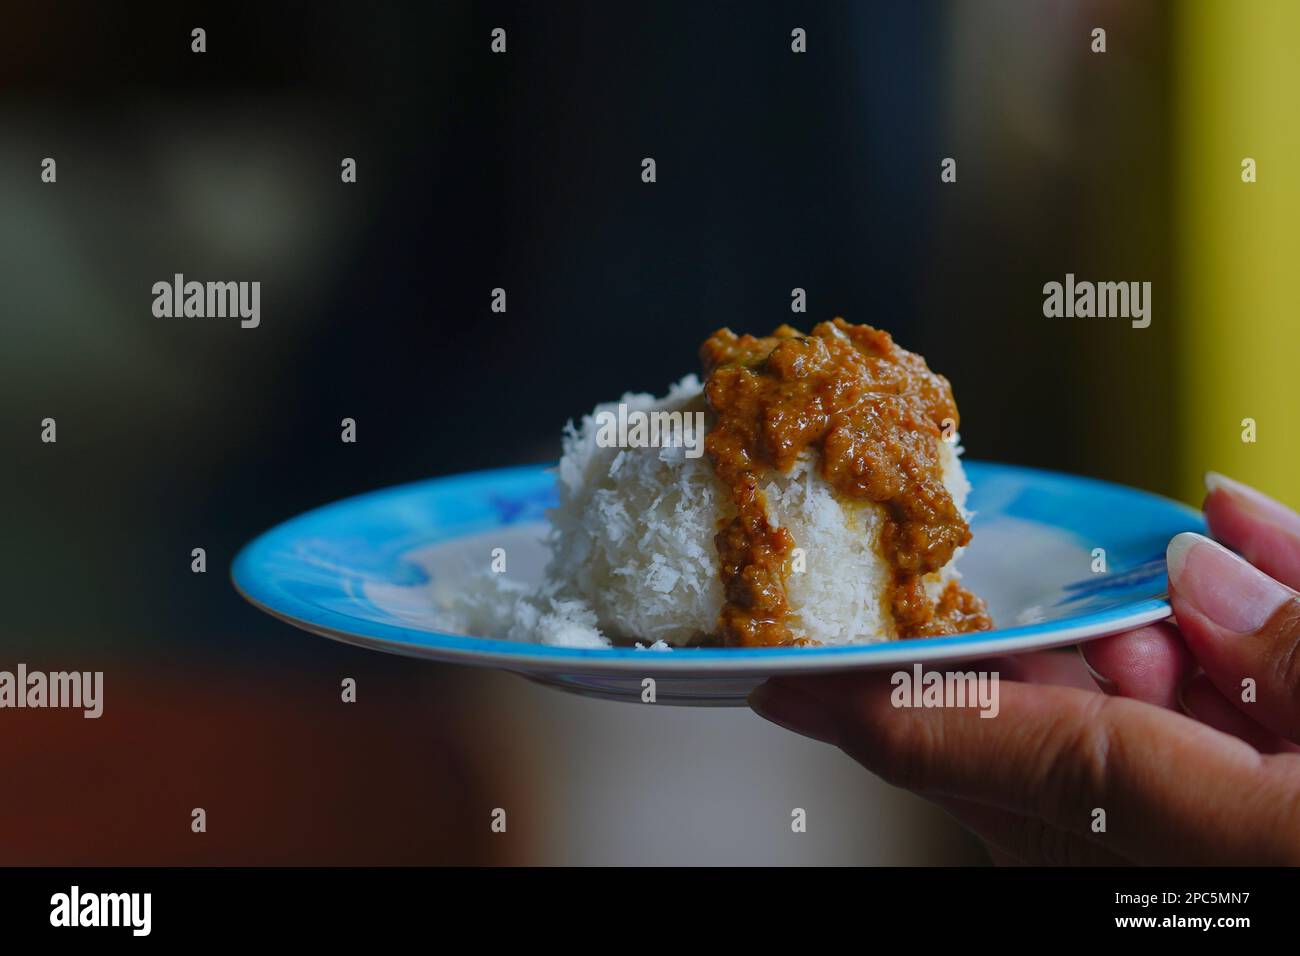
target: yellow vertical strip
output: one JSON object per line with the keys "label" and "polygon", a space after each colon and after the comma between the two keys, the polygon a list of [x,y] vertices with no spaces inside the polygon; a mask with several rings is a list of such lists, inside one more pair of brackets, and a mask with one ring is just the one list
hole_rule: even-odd
{"label": "yellow vertical strip", "polygon": [[[1199,504],[1202,472],[1211,468],[1252,484],[1297,508],[1300,503],[1300,220],[1300,0],[1190,0],[1173,5],[1177,33],[1175,99],[1175,272],[1178,288],[1164,321],[1175,322],[1179,404],[1179,495]],[[1257,183],[1242,182],[1242,161],[1249,156],[1257,162]],[[1257,442],[1242,442],[1243,419],[1255,419]]]}

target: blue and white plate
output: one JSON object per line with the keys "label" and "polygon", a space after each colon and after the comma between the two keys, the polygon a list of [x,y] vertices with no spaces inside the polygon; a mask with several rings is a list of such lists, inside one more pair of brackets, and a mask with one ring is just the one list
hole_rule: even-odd
{"label": "blue and white plate", "polygon": [[657,701],[699,705],[740,704],[750,689],[768,676],[957,661],[1066,645],[1130,629],[1170,616],[1164,553],[1169,538],[1182,531],[1204,531],[1201,515],[1184,505],[1133,489],[1080,477],[990,463],[968,462],[965,469],[972,484],[973,541],[960,563],[964,583],[986,600],[998,629],[977,634],[835,648],[679,649],[665,652],[634,649],[575,649],[440,632],[432,594],[434,579],[452,586],[469,566],[484,568],[494,547],[506,548],[511,578],[531,583],[539,579],[545,560],[546,509],[555,503],[554,476],[547,466],[528,466],[438,478],[366,494],[316,509],[271,529],[244,548],[231,567],[235,587],[255,606],[309,632],[368,648],[433,660],[502,668],[583,694],[640,701],[645,677],[654,678]]}

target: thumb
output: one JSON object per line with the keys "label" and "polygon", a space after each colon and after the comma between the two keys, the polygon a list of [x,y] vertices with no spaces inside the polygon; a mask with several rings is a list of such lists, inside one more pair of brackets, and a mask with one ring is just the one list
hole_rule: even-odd
{"label": "thumb", "polygon": [[1173,537],[1167,551],[1171,601],[1180,631],[1203,670],[1223,696],[1254,721],[1288,739],[1300,742],[1300,596],[1210,539],[1190,532]]}

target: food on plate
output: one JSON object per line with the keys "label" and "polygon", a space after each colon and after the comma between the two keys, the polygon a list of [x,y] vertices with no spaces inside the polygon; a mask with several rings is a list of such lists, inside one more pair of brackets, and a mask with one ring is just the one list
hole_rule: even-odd
{"label": "food on plate", "polygon": [[466,632],[572,646],[638,645],[643,647],[837,645],[970,632],[993,626],[982,601],[962,586],[954,564],[971,537],[965,502],[969,489],[959,459],[957,410],[949,383],[884,331],[835,318],[804,333],[784,325],[762,338],[719,329],[700,348],[703,379],[688,375],[662,398],[630,393],[566,427],[557,475],[559,503],[550,513],[550,559],[541,585],[532,589],[494,577],[477,587],[441,596],[444,608]]}

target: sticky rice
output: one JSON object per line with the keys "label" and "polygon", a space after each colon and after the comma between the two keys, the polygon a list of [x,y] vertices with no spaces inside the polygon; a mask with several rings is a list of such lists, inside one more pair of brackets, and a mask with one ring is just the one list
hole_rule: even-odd
{"label": "sticky rice", "polygon": [[[532,589],[489,574],[455,593],[438,595],[450,627],[465,633],[573,647],[639,646],[660,649],[706,643],[715,630],[725,600],[715,536],[731,509],[727,494],[706,457],[692,457],[684,447],[601,447],[597,440],[599,414],[616,411],[619,403],[607,403],[565,430],[557,477],[559,505],[550,512],[549,560],[541,586]],[[888,602],[892,568],[882,553],[881,532],[887,518],[883,503],[837,496],[820,472],[815,452],[804,451],[788,474],[770,473],[763,482],[769,522],[789,530],[798,546],[786,583],[790,630],[797,640],[822,646],[877,642],[899,637]],[[695,413],[707,409],[700,380],[690,374],[659,399],[647,394],[627,394],[620,400],[630,411]],[[938,443],[943,483],[965,518],[968,490],[956,441]],[[958,579],[954,559],[924,578],[926,594],[935,601],[949,582]]]}

